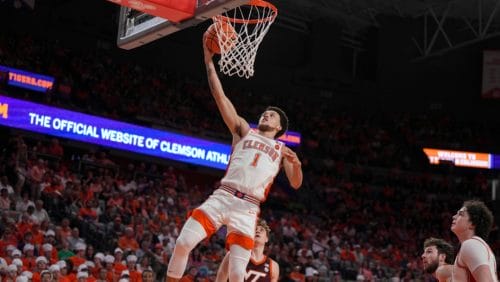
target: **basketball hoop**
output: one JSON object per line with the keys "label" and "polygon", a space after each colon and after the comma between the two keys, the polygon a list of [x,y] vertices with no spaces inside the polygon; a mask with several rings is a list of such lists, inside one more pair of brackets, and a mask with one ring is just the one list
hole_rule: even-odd
{"label": "basketball hoop", "polygon": [[[252,0],[247,4],[236,8],[230,11],[225,12],[212,18],[216,26],[217,36],[221,53],[221,58],[219,62],[220,71],[229,76],[237,75],[240,77],[250,78],[254,73],[254,63],[258,48],[263,39],[277,15],[278,11],[276,7],[270,3],[262,0]],[[225,31],[227,31],[227,24],[230,24],[236,32],[237,38],[226,36]]]}

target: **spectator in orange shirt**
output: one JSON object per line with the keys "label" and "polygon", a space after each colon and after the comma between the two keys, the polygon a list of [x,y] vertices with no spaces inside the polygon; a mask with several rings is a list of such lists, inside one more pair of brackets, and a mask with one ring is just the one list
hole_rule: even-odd
{"label": "spectator in orange shirt", "polygon": [[90,201],[85,202],[83,207],[81,207],[79,211],[78,218],[81,220],[92,222],[97,222],[98,220],[98,218],[96,210],[94,208],[94,203],[96,203],[92,200],[88,200]]}
{"label": "spectator in orange shirt", "polygon": [[123,206],[124,200],[122,196],[119,192],[114,192],[112,197],[107,201],[107,206],[110,207],[117,209],[117,212],[121,213],[123,210]]}
{"label": "spectator in orange shirt", "polygon": [[83,243],[76,243],[74,250],[75,248],[76,255],[69,258],[72,262],[73,263],[73,267],[76,268],[85,263],[86,260],[85,255],[86,245]]}
{"label": "spectator in orange shirt", "polygon": [[119,248],[116,248],[114,252],[114,263],[113,267],[116,274],[119,275],[120,275],[123,270],[127,269],[126,265],[123,262],[123,250]]}
{"label": "spectator in orange shirt", "polygon": [[41,225],[36,222],[35,221],[32,225],[32,232],[31,230],[32,236],[32,241],[34,245],[39,245],[43,244],[44,238],[44,233],[41,231],[40,226]]}
{"label": "spectator in orange shirt", "polygon": [[97,282],[108,282],[107,276],[108,272],[108,270],[104,267],[102,268],[100,268],[97,274],[96,279]]}
{"label": "spectator in orange shirt", "polygon": [[36,266],[31,270],[33,273],[33,279],[32,277],[33,282],[36,282],[41,281],[42,275],[43,272],[48,270],[47,265],[48,262],[46,258],[42,256],[40,256],[36,258]]}
{"label": "spectator in orange shirt", "polygon": [[12,250],[13,252],[16,248],[15,246],[11,244],[7,245],[0,239],[0,265],[4,265],[2,266],[8,265],[11,260],[10,258],[12,254]]}
{"label": "spectator in orange shirt", "polygon": [[126,251],[130,250],[134,252],[138,249],[139,249],[139,245],[135,238],[134,237],[134,231],[132,227],[127,227],[125,230],[125,235],[121,236],[118,242],[118,246],[123,250],[127,250]]}
{"label": "spectator in orange shirt", "polygon": [[94,266],[92,269],[92,275],[95,277],[99,277],[101,268],[102,269],[105,268],[105,256],[103,253],[99,252],[95,254],[93,258]]}
{"label": "spectator in orange shirt", "polygon": [[34,269],[36,265],[36,258],[34,255],[34,249],[35,249],[34,245],[27,243],[29,244],[25,244],[23,248],[24,256],[22,259],[23,263],[23,266],[30,270]]}
{"label": "spectator in orange shirt", "polygon": [[0,251],[3,251],[5,248],[5,252],[7,252],[7,248],[10,244],[12,246],[11,251],[13,251],[18,244],[18,242],[16,234],[17,233],[12,230],[15,230],[15,224],[14,227],[7,227],[6,225],[3,235],[0,239]]}
{"label": "spectator in orange shirt", "polygon": [[137,256],[133,255],[128,255],[126,259],[127,265],[127,270],[129,271],[130,281],[131,282],[140,282],[141,280],[141,276],[136,267],[137,260]]}
{"label": "spectator in orange shirt", "polygon": [[26,234],[29,232],[32,236],[31,231],[33,223],[27,214],[23,214],[20,221],[17,225],[17,229],[19,238],[23,238],[23,242],[26,243],[32,243],[32,237],[28,238],[27,239]]}
{"label": "spectator in orange shirt", "polygon": [[64,153],[64,149],[63,148],[59,143],[58,139],[52,137],[51,142],[47,149],[47,153],[53,155],[60,157],[62,157]]}
{"label": "spectator in orange shirt", "polygon": [[53,198],[53,197],[57,198],[62,197],[63,191],[64,191],[64,187],[62,184],[60,179],[56,177],[53,177],[48,185],[47,185],[42,189],[41,193],[47,197]]}
{"label": "spectator in orange shirt", "polygon": [[[55,246],[56,242],[55,237],[55,232],[52,230],[50,229],[46,231],[44,235],[44,239],[43,243],[45,244],[49,244],[53,246]],[[57,261],[58,259],[58,252],[56,248],[54,248],[56,247],[52,248],[52,252],[51,257],[52,259]]]}
{"label": "spectator in orange shirt", "polygon": [[40,253],[48,260],[49,264],[50,265],[55,264],[57,261],[57,259],[53,257],[53,250],[55,249],[51,244],[47,243],[46,243],[41,246],[41,251]]}
{"label": "spectator in orange shirt", "polygon": [[120,275],[120,273],[117,273],[114,268],[115,257],[111,255],[106,255],[104,260],[105,262],[105,268],[107,271],[107,275],[106,277],[107,281],[117,281]]}
{"label": "spectator in orange shirt", "polygon": [[80,198],[81,202],[83,205],[87,202],[94,198],[94,192],[90,190],[90,186],[86,183],[85,183],[81,185]]}
{"label": "spectator in orange shirt", "polygon": [[59,281],[57,282],[69,282],[73,281],[70,278],[70,274],[68,271],[68,269],[66,261],[62,260],[61,260],[57,262],[57,264],[59,267],[60,272],[59,277]]}
{"label": "spectator in orange shirt", "polygon": [[76,273],[86,273],[87,275],[87,279],[84,281],[89,282],[95,282],[96,280],[96,278],[91,275],[91,272],[88,265],[84,264],[81,264],[78,268],[78,272]]}
{"label": "spectator in orange shirt", "polygon": [[350,261],[355,262],[356,260],[356,258],[353,252],[352,251],[350,244],[346,243],[345,243],[340,253],[340,258],[345,261]]}
{"label": "spectator in orange shirt", "polygon": [[297,282],[305,282],[305,276],[303,272],[302,274],[301,267],[298,265],[294,267],[293,271],[289,274],[289,278],[294,281]]}

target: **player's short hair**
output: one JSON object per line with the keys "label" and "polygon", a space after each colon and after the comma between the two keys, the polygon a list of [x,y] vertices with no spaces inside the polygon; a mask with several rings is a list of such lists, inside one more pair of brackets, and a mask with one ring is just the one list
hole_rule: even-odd
{"label": "player's short hair", "polygon": [[274,111],[278,113],[280,117],[280,124],[282,129],[276,133],[275,137],[273,138],[277,139],[285,133],[288,129],[288,118],[285,112],[281,109],[275,106],[268,106],[265,111]]}
{"label": "player's short hair", "polygon": [[424,243],[424,249],[428,247],[435,246],[438,252],[438,254],[445,254],[446,258],[445,257],[445,262],[448,264],[453,264],[455,259],[455,252],[453,246],[449,243],[442,239],[430,237],[430,238],[426,239]]}
{"label": "player's short hair", "polygon": [[266,232],[267,236],[271,235],[270,234],[271,229],[270,228],[265,220],[261,219],[259,219],[257,225],[258,226],[262,227]]}
{"label": "player's short hair", "polygon": [[469,215],[469,219],[471,223],[475,226],[475,235],[480,237],[485,240],[487,240],[493,223],[493,214],[485,204],[484,202],[477,200],[470,200],[464,202],[463,207],[465,207],[467,212]]}

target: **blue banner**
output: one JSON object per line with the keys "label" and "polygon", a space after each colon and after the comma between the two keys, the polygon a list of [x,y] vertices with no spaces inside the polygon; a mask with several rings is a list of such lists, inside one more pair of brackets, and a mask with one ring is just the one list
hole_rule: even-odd
{"label": "blue banner", "polygon": [[40,92],[45,92],[53,87],[55,79],[49,76],[33,73],[26,71],[4,66],[0,65],[0,71],[8,73],[8,84],[14,86],[32,90]]}
{"label": "blue banner", "polygon": [[56,108],[3,96],[0,96],[0,125],[17,128],[50,135],[109,147],[157,157],[170,159],[187,163],[221,169],[225,169],[229,161],[231,150],[230,145],[215,142],[178,134],[162,131],[80,113]]}

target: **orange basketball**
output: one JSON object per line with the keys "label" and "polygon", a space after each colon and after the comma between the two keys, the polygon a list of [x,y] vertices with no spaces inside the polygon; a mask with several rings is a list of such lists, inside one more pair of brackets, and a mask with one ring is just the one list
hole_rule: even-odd
{"label": "orange basketball", "polygon": [[220,22],[212,24],[207,31],[208,33],[205,42],[206,45],[209,50],[214,53],[218,54],[222,53],[219,44],[219,40],[217,36],[217,25],[219,26],[221,35],[221,40],[226,47],[225,49],[231,49],[236,44],[237,34],[235,30],[231,24],[224,21],[220,21]]}

